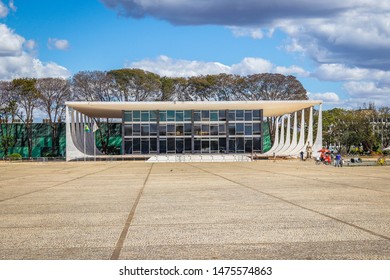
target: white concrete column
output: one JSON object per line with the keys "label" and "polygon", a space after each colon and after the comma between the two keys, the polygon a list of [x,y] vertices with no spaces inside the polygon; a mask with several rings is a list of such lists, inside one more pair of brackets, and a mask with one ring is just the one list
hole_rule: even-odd
{"label": "white concrete column", "polygon": [[287,116],[286,136],[284,144],[282,148],[279,152],[280,156],[281,155],[285,153],[285,151],[287,151],[291,144],[291,116],[289,113]]}
{"label": "white concrete column", "polygon": [[313,145],[313,156],[317,157],[320,153],[319,154],[318,150],[322,149],[323,145],[322,125],[322,104],[320,104],[319,107],[318,117],[317,126],[317,132],[316,139]]}
{"label": "white concrete column", "polygon": [[273,152],[277,155],[278,155],[278,152],[283,148],[285,141],[285,135],[284,122],[285,116],[282,116],[281,129],[281,133],[279,143],[277,147]]}
{"label": "white concrete column", "polygon": [[305,138],[305,119],[304,108],[301,112],[301,120],[300,131],[300,135],[298,143],[294,149],[289,153],[294,156],[300,155],[298,154],[302,151],[306,152],[304,150],[306,145]]}
{"label": "white concrete column", "polygon": [[296,148],[297,144],[297,127],[298,119],[297,121],[298,116],[296,111],[294,114],[294,115],[293,134],[290,146],[289,147],[284,153],[287,155],[291,155],[291,152]]}

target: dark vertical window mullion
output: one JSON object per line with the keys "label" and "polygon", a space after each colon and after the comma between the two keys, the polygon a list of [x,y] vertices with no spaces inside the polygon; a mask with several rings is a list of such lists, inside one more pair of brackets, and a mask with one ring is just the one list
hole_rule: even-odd
{"label": "dark vertical window mullion", "polygon": [[263,153],[263,138],[264,140],[263,135],[263,111],[261,108],[259,111],[260,117],[260,121],[259,119],[260,125],[260,138],[261,136],[260,143],[260,153]]}
{"label": "dark vertical window mullion", "polygon": [[194,110],[191,110],[191,152],[193,155],[194,151]]}
{"label": "dark vertical window mullion", "polygon": [[159,139],[160,141],[159,133],[160,135],[159,126],[160,120],[160,116],[159,111],[161,110],[156,110],[156,115],[157,131],[157,145],[156,143],[157,154],[160,154],[160,142]]}
{"label": "dark vertical window mullion", "polygon": [[125,112],[126,111],[122,110],[122,155],[126,154],[125,153],[125,148],[124,143],[125,145],[124,129],[124,118]]}
{"label": "dark vertical window mullion", "polygon": [[229,153],[229,117],[228,119],[229,110],[227,110],[225,111],[226,115],[226,129],[225,127],[226,135],[226,153]]}

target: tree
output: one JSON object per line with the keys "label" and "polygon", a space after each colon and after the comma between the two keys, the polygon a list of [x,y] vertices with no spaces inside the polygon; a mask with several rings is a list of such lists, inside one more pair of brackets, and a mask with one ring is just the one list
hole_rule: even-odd
{"label": "tree", "polygon": [[14,121],[16,116],[16,109],[17,111],[16,101],[11,98],[12,83],[7,81],[0,81],[0,148],[7,157],[9,149],[15,144],[15,138],[12,134],[12,130],[10,126]]}
{"label": "tree", "polygon": [[[103,102],[118,101],[118,98],[115,94],[115,85],[112,76],[107,74],[107,72],[97,71],[83,71],[76,74],[72,77],[71,84],[71,88],[75,98],[81,101],[101,101]],[[94,118],[94,120],[99,127],[98,136],[101,142],[102,150],[103,153],[107,154],[109,149],[110,130],[109,127],[110,123],[110,119],[108,118],[105,119],[106,126],[102,126],[102,122],[100,118]]]}
{"label": "tree", "polygon": [[36,79],[24,78],[14,79],[12,82],[12,92],[16,98],[16,102],[18,107],[16,114],[21,121],[25,124],[27,136],[28,152],[28,156],[32,158],[32,150],[33,146],[32,139],[33,130],[32,128],[34,112],[38,104],[37,101],[39,97],[39,93],[36,88]]}
{"label": "tree", "polygon": [[108,72],[108,76],[112,77],[116,94],[117,99],[120,101],[144,101],[161,100],[161,85],[160,76],[156,74],[146,71],[139,69],[120,69],[118,70],[113,70]]}
{"label": "tree", "polygon": [[247,100],[244,94],[245,90],[245,78],[241,76],[237,75],[225,74],[220,74],[215,77],[216,79],[214,86],[214,91],[215,99],[221,101]]}
{"label": "tree", "polygon": [[39,94],[38,103],[39,109],[47,114],[51,130],[52,154],[58,154],[59,141],[58,132],[58,124],[63,118],[65,110],[65,101],[72,100],[72,95],[70,89],[69,81],[59,78],[45,78],[37,80],[36,85]]}
{"label": "tree", "polygon": [[[245,79],[244,91],[243,94],[247,100],[306,100],[308,99],[306,91],[300,82],[293,76],[286,76],[279,74],[262,73],[264,74],[257,74],[246,76]],[[275,133],[275,125],[276,117],[266,117],[269,124],[269,133],[272,139],[274,139]]]}

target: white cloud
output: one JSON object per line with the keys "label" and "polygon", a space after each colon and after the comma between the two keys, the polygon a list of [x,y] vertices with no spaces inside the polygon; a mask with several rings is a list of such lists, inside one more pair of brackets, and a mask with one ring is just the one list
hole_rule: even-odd
{"label": "white cloud", "polygon": [[223,73],[232,74],[247,75],[259,73],[278,73],[290,75],[291,74],[305,76],[306,72],[302,68],[295,66],[286,67],[273,65],[270,61],[260,58],[248,57],[236,64],[231,65],[227,65],[217,62],[189,61],[191,60],[177,60],[163,55],[153,59],[145,59],[140,61],[127,64],[126,67],[137,68],[156,73],[162,76],[177,77],[185,77],[202,75]]}
{"label": "white cloud", "polygon": [[358,98],[367,98],[374,101],[377,99],[386,99],[389,104],[390,104],[390,86],[386,85],[382,85],[372,82],[349,82],[344,84],[344,87],[350,96]]}
{"label": "white cloud", "polygon": [[25,42],[24,45],[26,49],[30,50],[34,50],[37,46],[37,45],[36,41],[32,40],[29,40]]}
{"label": "white cloud", "polygon": [[343,64],[321,64],[317,69],[312,75],[322,80],[333,81],[350,81],[373,80],[382,82],[386,81],[390,83],[390,71],[386,71],[374,69],[360,68],[356,67],[350,68]]}
{"label": "white cloud", "polygon": [[9,11],[8,7],[1,1],[0,2],[0,18],[4,18],[8,15]]}
{"label": "white cloud", "polygon": [[261,58],[247,57],[237,64],[233,64],[230,68],[232,74],[246,75],[258,73],[267,73],[272,72],[273,64],[269,61]]}
{"label": "white cloud", "polygon": [[321,100],[328,103],[338,103],[340,100],[339,96],[336,93],[332,92],[326,92],[324,93],[308,93],[308,98],[311,100]]}
{"label": "white cloud", "polygon": [[231,27],[227,27],[230,29],[234,36],[239,37],[250,37],[254,39],[261,39],[265,36],[260,28],[242,27],[233,26]]}
{"label": "white cloud", "polygon": [[7,57],[0,57],[0,80],[11,80],[15,78],[30,77],[38,78],[53,77],[69,78],[70,72],[66,68],[55,63],[54,62],[44,63],[37,59],[26,53],[19,56]]}
{"label": "white cloud", "polygon": [[66,40],[65,39],[49,38],[48,41],[48,45],[49,49],[66,50],[68,50],[70,46],[69,42]]}
{"label": "white cloud", "polygon": [[390,2],[381,0],[319,0],[314,2],[310,0],[281,0],[277,1],[267,0],[260,1],[248,0],[222,0],[206,1],[182,0],[100,0],[108,7],[117,11],[120,15],[139,18],[149,16],[165,20],[177,25],[219,25],[229,27],[235,36],[249,36],[256,39],[262,38],[264,30],[270,30],[270,34],[276,29],[283,30],[290,38],[290,44],[286,45],[287,50],[302,53],[317,62],[331,64],[335,63],[364,68],[382,69],[383,70],[390,69],[390,57],[388,51],[390,43],[390,27],[389,23],[390,11]]}
{"label": "white cloud", "polygon": [[14,0],[10,0],[9,2],[9,6],[12,11],[16,12],[17,8],[14,3]]}
{"label": "white cloud", "polygon": [[0,80],[9,80],[22,77],[34,77],[38,78],[45,77],[61,77],[65,78],[70,76],[70,72],[64,67],[52,62],[44,63],[34,56],[30,51],[34,50],[36,46],[36,42],[33,40],[27,40],[10,29],[4,24],[0,24]]}
{"label": "white cloud", "polygon": [[8,28],[5,24],[0,24],[0,57],[5,56],[11,56],[20,55],[22,51],[22,47],[26,40],[21,36],[17,34],[12,30]]}

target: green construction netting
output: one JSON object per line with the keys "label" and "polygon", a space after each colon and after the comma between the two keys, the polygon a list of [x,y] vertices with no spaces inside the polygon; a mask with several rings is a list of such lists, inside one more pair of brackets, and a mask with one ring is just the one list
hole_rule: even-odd
{"label": "green construction netting", "polygon": [[[50,124],[42,123],[35,123],[32,125],[33,133],[33,138],[32,158],[51,156],[61,157],[65,156],[66,136],[65,123],[58,123],[58,132],[59,136],[55,144],[54,155],[52,151],[51,130]],[[1,124],[0,137],[0,143],[2,140],[2,136],[5,135],[5,131],[8,130],[9,135],[14,139],[14,143],[8,150],[8,154],[17,153],[26,159],[28,156],[28,149],[26,128],[24,124]],[[122,142],[121,123],[113,123],[111,124],[101,124],[98,131],[96,133],[96,143],[98,148],[101,149],[102,137],[105,141],[109,132],[108,147],[108,154],[121,154]],[[268,151],[271,147],[271,140],[269,135],[268,122],[263,122],[263,147],[264,151]],[[4,151],[0,144],[0,158],[4,157]]]}

